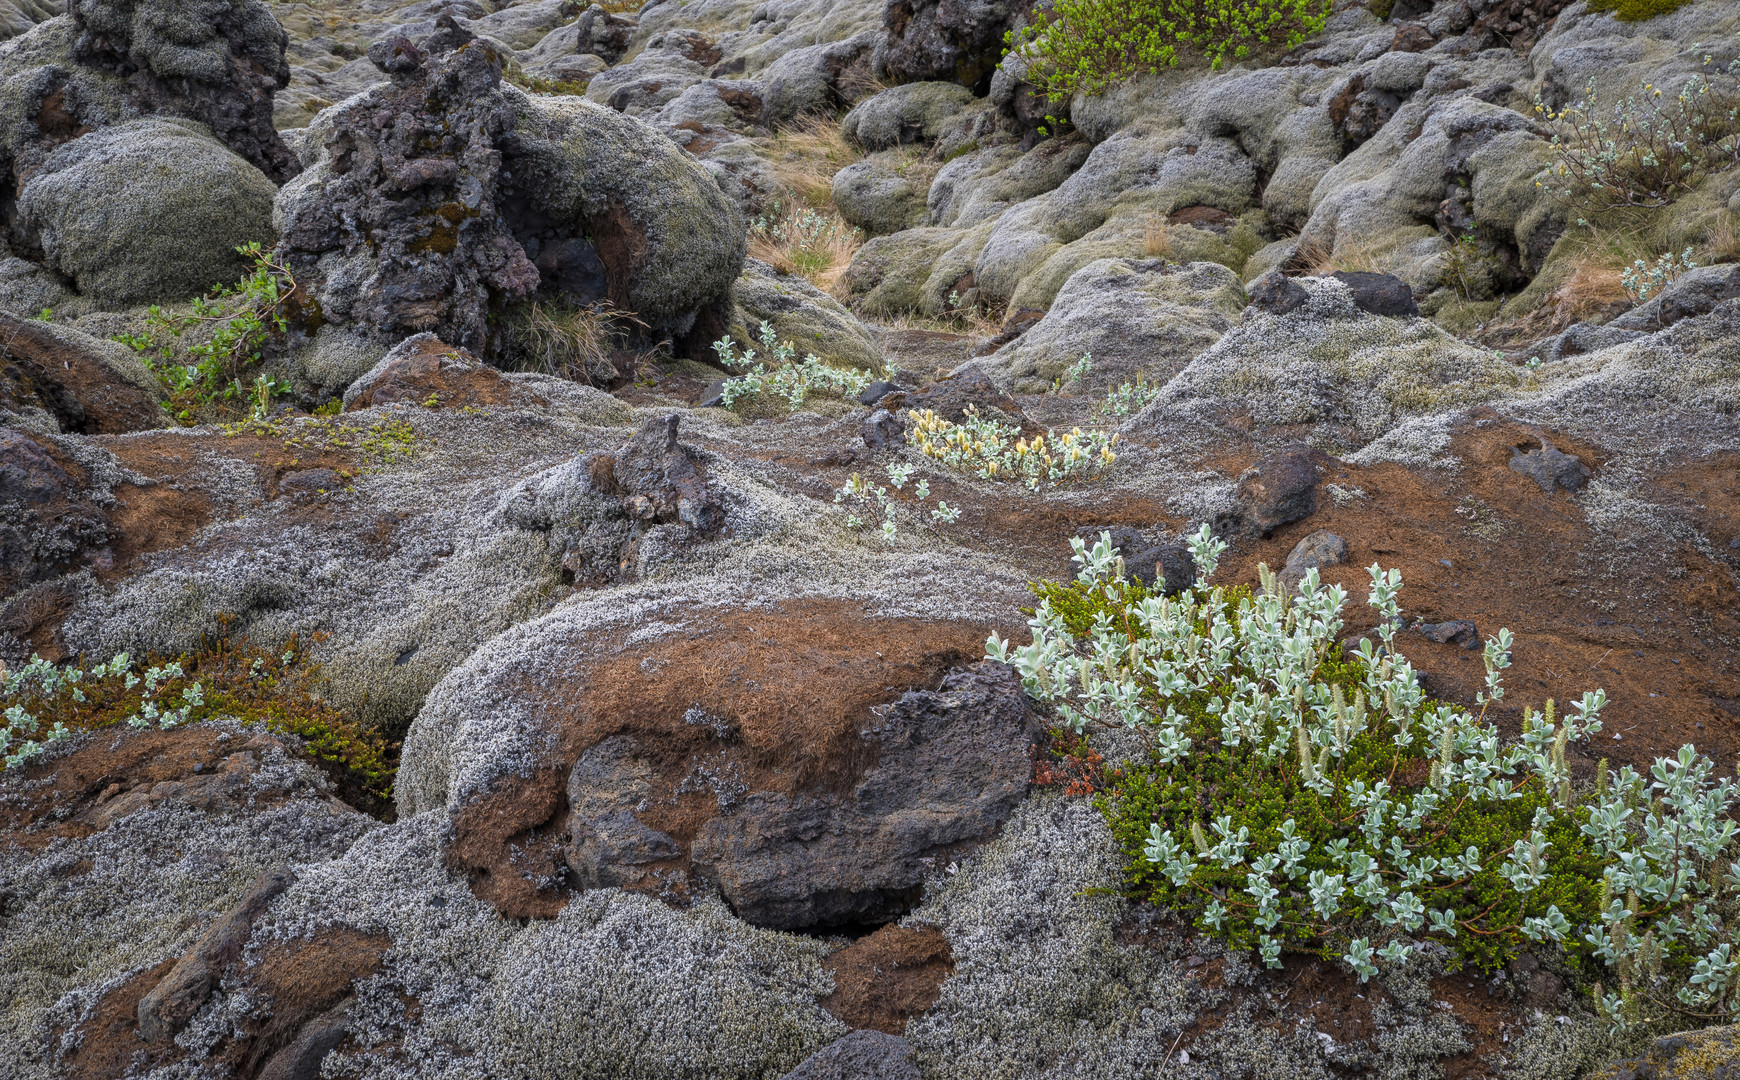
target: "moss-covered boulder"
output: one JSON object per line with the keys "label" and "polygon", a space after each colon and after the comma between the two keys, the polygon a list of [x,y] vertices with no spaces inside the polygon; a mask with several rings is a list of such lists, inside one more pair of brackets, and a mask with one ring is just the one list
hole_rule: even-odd
{"label": "moss-covered boulder", "polygon": [[732,334],[745,344],[759,340],[763,323],[773,327],[780,340],[791,345],[799,355],[812,354],[831,364],[874,372],[882,369],[882,355],[865,326],[840,303],[799,276],[782,274],[767,264],[751,259],[733,286]]}
{"label": "moss-covered boulder", "polygon": [[1044,393],[1080,356],[1091,355],[1094,363],[1085,385],[1100,390],[1140,378],[1152,385],[1163,384],[1228,330],[1245,304],[1244,292],[1235,273],[1216,263],[1175,264],[1162,260],[1116,258],[1094,261],[1069,277],[1046,316],[1017,340],[977,364],[1004,389],[1019,393]]}
{"label": "moss-covered boulder", "polygon": [[1729,1080],[1740,1075],[1740,1025],[1726,1025],[1668,1035],[1655,1040],[1643,1054],[1614,1062],[1590,1075],[1590,1080]]}
{"label": "moss-covered boulder", "polygon": [[880,150],[908,144],[934,141],[942,132],[946,124],[964,111],[974,108],[978,101],[967,88],[954,83],[920,82],[893,87],[878,93],[853,107],[842,121],[842,133],[868,150]]}
{"label": "moss-covered boulder", "polygon": [[926,216],[925,193],[888,164],[867,159],[847,166],[835,174],[832,184],[832,200],[846,221],[872,235],[885,235],[919,224]]}
{"label": "moss-covered boulder", "polygon": [[241,244],[273,242],[272,203],[277,190],[262,172],[213,138],[201,124],[180,120],[147,117],[85,134],[54,151],[20,193],[15,229],[42,251],[45,264],[72,279],[81,293],[108,304],[187,298],[246,274],[250,262],[235,251]]}

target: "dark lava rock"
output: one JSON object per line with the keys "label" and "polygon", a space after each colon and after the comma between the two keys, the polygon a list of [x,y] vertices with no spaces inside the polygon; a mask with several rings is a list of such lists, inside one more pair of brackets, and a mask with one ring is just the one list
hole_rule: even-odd
{"label": "dark lava rock", "polygon": [[1236,492],[1239,517],[1247,530],[1265,537],[1283,525],[1309,517],[1316,509],[1316,488],[1319,478],[1316,452],[1305,446],[1293,446],[1265,456],[1239,477]]}
{"label": "dark lava rock", "polygon": [[301,163],[281,139],[273,122],[274,93],[288,84],[291,72],[286,58],[287,36],[266,5],[255,0],[221,0],[192,7],[184,0],[73,0],[67,9],[80,33],[73,54],[82,65],[123,78],[141,113],[182,116],[206,124],[219,140],[280,184],[301,171]]}
{"label": "dark lava rock", "polygon": [[1331,276],[1349,287],[1355,302],[1363,311],[1378,315],[1396,317],[1418,316],[1420,312],[1407,283],[1393,275],[1377,273],[1337,271]]}
{"label": "dark lava rock", "polygon": [[1466,620],[1450,620],[1438,623],[1417,623],[1412,629],[1433,642],[1455,644],[1464,649],[1472,650],[1480,647],[1481,643],[1477,627],[1474,623]]}
{"label": "dark lava rock", "polygon": [[291,495],[313,495],[341,490],[345,485],[344,479],[334,470],[325,468],[314,468],[294,471],[284,476],[279,483],[280,494]]}
{"label": "dark lava rock", "polygon": [[681,522],[695,534],[711,535],[724,524],[725,510],[717,494],[709,485],[697,452],[677,442],[680,415],[672,414],[648,421],[632,439],[616,451],[610,464],[610,476],[623,494],[623,507],[632,520],[645,525]]}
{"label": "dark lava rock", "polygon": [[1285,315],[1304,305],[1309,298],[1309,292],[1301,285],[1278,270],[1266,273],[1250,286],[1248,293],[1251,308],[1277,315]]}
{"label": "dark lava rock", "polygon": [[860,738],[877,753],[876,763],[850,791],[752,792],[703,825],[690,850],[694,870],[717,883],[735,912],[753,924],[780,929],[885,921],[908,909],[936,861],[993,836],[1026,793],[1031,775],[1030,749],[1040,729],[1013,668],[987,661],[946,678],[937,691],[910,691],[891,705]]}
{"label": "dark lava rock", "polygon": [[1004,37],[1018,15],[1025,13],[1026,5],[1014,0],[890,0],[884,14],[885,35],[877,44],[872,61],[874,73],[893,84],[923,81],[953,82],[985,92],[1004,50]]}
{"label": "dark lava rock", "polygon": [[1740,1025],[1726,1025],[1668,1035],[1655,1039],[1642,1055],[1617,1061],[1588,1073],[1590,1080],[1736,1080],[1740,1072]]}
{"label": "dark lava rock", "polygon": [[872,1030],[855,1030],[812,1055],[781,1080],[921,1080],[911,1044],[903,1037]]}
{"label": "dark lava rock", "polygon": [[899,417],[885,409],[878,408],[865,421],[862,438],[866,446],[873,450],[878,450],[893,446],[899,446],[904,442],[906,434],[906,425]]}
{"label": "dark lava rock", "polygon": [[1513,448],[1509,466],[1511,470],[1536,481],[1544,493],[1551,494],[1557,486],[1572,492],[1580,490],[1586,484],[1592,473],[1576,456],[1565,454],[1555,448],[1543,438],[1541,448],[1525,452],[1518,448]]}
{"label": "dark lava rock", "polygon": [[567,862],[582,888],[633,886],[642,883],[656,863],[680,857],[681,850],[674,838],[641,822],[634,814],[651,794],[654,775],[653,764],[638,753],[638,745],[632,737],[614,736],[589,749],[571,771],[567,791],[573,822]]}
{"label": "dark lava rock", "polygon": [[998,334],[988,339],[973,349],[971,355],[975,357],[991,355],[1015,340],[1042,320],[1046,313],[1043,309],[1021,308],[1003,323]]}
{"label": "dark lava rock", "polygon": [[1179,544],[1163,544],[1143,548],[1132,553],[1123,552],[1127,572],[1152,590],[1158,577],[1164,581],[1164,595],[1174,596],[1194,585],[1196,580],[1196,569],[1194,560],[1188,548]]}
{"label": "dark lava rock", "polygon": [[856,399],[859,404],[867,406],[874,405],[888,394],[896,392],[900,389],[894,382],[885,380],[878,380],[871,383]]}

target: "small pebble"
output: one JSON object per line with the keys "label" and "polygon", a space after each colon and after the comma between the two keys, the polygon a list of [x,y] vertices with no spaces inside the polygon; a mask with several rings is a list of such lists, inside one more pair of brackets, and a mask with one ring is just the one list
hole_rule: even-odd
{"label": "small pebble", "polygon": [[1446,559],[1442,559],[1438,561],[1440,565],[1448,569],[1453,569],[1453,564],[1452,560]]}

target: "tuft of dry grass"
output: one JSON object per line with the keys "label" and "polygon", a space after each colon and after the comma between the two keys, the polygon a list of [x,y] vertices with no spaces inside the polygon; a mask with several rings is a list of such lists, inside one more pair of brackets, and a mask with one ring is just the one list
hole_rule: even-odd
{"label": "tuft of dry grass", "polygon": [[937,317],[907,311],[876,319],[877,324],[889,330],[910,330],[962,334],[983,337],[995,337],[1002,332],[1002,323],[992,314],[978,308],[960,308]]}
{"label": "tuft of dry grass", "polygon": [[1704,246],[1705,262],[1710,264],[1740,262],[1740,215],[1725,211],[1719,213],[1706,236]]}
{"label": "tuft of dry grass", "polygon": [[804,205],[795,192],[791,198],[775,206],[771,213],[750,223],[749,256],[774,266],[783,273],[801,276],[824,291],[840,297],[843,287],[843,274],[864,242],[863,232],[845,223],[830,202],[822,209]]}
{"label": "tuft of dry grass", "polygon": [[1620,269],[1597,259],[1578,259],[1565,283],[1551,293],[1548,301],[1557,307],[1555,322],[1565,325],[1599,316],[1611,316],[1614,308],[1626,306],[1631,303],[1622,282]]}
{"label": "tuft of dry grass", "polygon": [[1339,272],[1382,272],[1375,252],[1369,246],[1352,243],[1337,244],[1334,251],[1318,243],[1301,243],[1294,261],[1310,276],[1323,276]]}
{"label": "tuft of dry grass", "polygon": [[864,154],[844,137],[837,122],[825,117],[812,115],[799,117],[771,137],[766,144],[766,152],[781,184],[800,199],[805,206],[819,209],[832,206],[832,184],[835,174],[842,168],[863,158]]}
{"label": "tuft of dry grass", "polygon": [[1171,251],[1171,243],[1167,228],[1167,219],[1157,212],[1152,212],[1147,215],[1144,226],[1144,255],[1149,258],[1168,258]]}
{"label": "tuft of dry grass", "polygon": [[634,313],[618,310],[605,300],[592,305],[576,305],[563,300],[533,300],[516,307],[504,322],[502,366],[511,370],[538,372],[596,386],[606,386],[622,376],[611,354],[621,352],[633,330],[647,327]]}

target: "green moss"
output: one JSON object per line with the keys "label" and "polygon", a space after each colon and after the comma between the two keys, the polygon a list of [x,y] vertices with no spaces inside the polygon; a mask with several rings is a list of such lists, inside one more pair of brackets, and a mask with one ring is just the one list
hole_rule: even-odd
{"label": "green moss", "polygon": [[1668,14],[1685,5],[1689,0],[1588,0],[1587,6],[1590,11],[1612,14],[1621,21],[1638,22]]}

